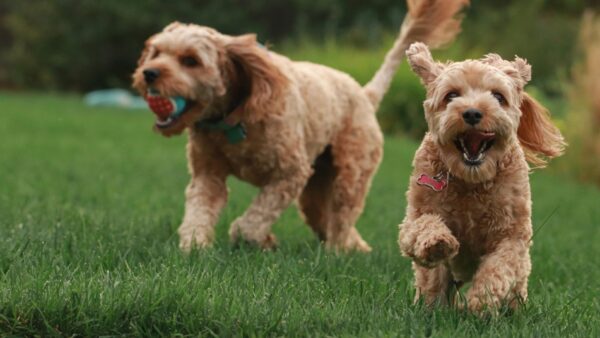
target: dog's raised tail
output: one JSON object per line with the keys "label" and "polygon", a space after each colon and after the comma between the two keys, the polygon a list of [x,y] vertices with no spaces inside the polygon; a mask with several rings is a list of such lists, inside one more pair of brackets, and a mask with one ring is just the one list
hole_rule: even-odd
{"label": "dog's raised tail", "polygon": [[365,85],[364,89],[373,104],[377,108],[389,88],[395,73],[405,54],[406,49],[414,42],[422,42],[433,48],[439,47],[452,41],[460,31],[461,18],[458,14],[464,6],[469,5],[469,0],[407,0],[408,12],[401,26],[399,35],[391,49],[387,54],[383,63],[370,82]]}

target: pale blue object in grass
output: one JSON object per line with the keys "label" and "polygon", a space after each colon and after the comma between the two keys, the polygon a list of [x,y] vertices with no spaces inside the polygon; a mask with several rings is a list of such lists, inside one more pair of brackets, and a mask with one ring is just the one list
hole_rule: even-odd
{"label": "pale blue object in grass", "polygon": [[147,109],[147,103],[142,97],[135,95],[124,89],[107,89],[103,90],[97,90],[87,93],[84,97],[85,104],[89,106],[95,106],[114,107],[134,109]]}

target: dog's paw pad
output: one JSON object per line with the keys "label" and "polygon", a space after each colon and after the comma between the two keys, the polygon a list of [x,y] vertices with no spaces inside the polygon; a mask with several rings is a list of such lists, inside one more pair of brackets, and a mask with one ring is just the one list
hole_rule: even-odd
{"label": "dog's paw pad", "polygon": [[426,259],[429,261],[438,261],[443,259],[447,257],[451,254],[452,250],[448,245],[448,243],[441,241],[436,243],[427,250],[427,255]]}
{"label": "dog's paw pad", "polygon": [[417,261],[428,267],[435,266],[443,261],[451,258],[458,253],[459,243],[452,235],[448,236],[443,236],[439,238],[432,239],[424,243],[421,249],[417,253],[416,257]]}

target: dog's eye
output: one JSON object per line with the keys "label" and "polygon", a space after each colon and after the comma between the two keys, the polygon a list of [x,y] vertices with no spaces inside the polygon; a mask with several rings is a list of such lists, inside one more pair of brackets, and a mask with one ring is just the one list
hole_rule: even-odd
{"label": "dog's eye", "polygon": [[199,64],[196,58],[195,58],[191,56],[184,56],[180,58],[180,60],[181,64],[187,67],[194,67],[198,65]]}
{"label": "dog's eye", "polygon": [[459,97],[460,96],[458,92],[454,91],[450,91],[444,98],[444,99],[446,102],[450,102],[455,98]]}
{"label": "dog's eye", "polygon": [[502,105],[506,103],[506,99],[505,98],[501,93],[495,91],[491,93],[498,101],[498,102]]}
{"label": "dog's eye", "polygon": [[151,59],[154,59],[160,55],[160,51],[158,50],[154,50],[151,56]]}

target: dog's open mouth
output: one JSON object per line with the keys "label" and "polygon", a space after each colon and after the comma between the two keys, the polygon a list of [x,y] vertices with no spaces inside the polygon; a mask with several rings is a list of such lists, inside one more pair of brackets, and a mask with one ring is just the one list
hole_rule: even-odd
{"label": "dog's open mouth", "polygon": [[171,126],[194,105],[195,101],[188,100],[180,96],[164,96],[154,90],[149,89],[145,97],[149,107],[156,116],[157,118],[155,124],[157,128],[167,128]]}
{"label": "dog's open mouth", "polygon": [[480,165],[485,158],[487,151],[491,148],[494,143],[496,135],[494,132],[482,131],[473,129],[457,136],[454,143],[462,154],[464,162],[468,165],[473,166]]}

